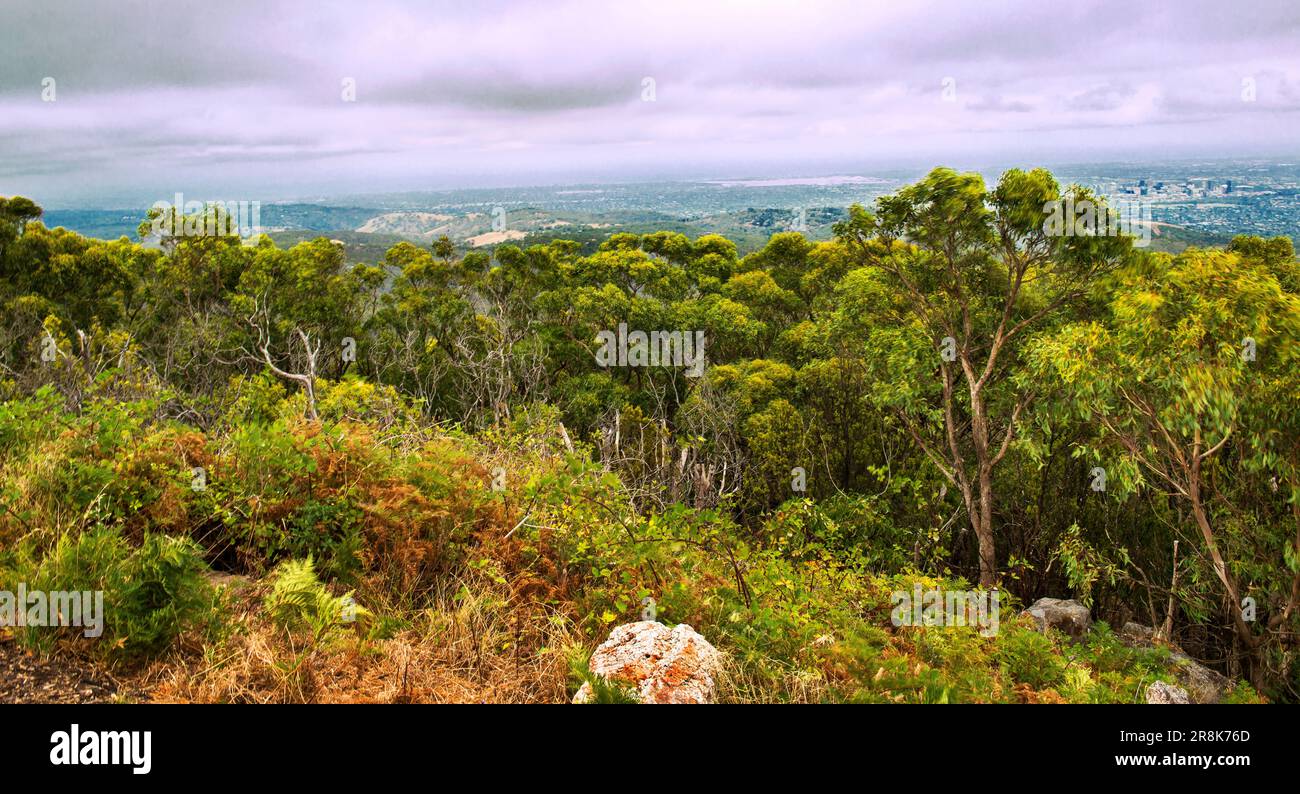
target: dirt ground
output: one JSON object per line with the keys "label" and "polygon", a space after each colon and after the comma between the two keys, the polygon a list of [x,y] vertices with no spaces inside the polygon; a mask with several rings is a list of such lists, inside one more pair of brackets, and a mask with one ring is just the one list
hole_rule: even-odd
{"label": "dirt ground", "polygon": [[53,703],[68,704],[117,702],[135,699],[125,686],[103,671],[92,669],[83,663],[62,656],[49,660],[43,660],[20,647],[12,638],[0,633],[0,704],[29,703]]}

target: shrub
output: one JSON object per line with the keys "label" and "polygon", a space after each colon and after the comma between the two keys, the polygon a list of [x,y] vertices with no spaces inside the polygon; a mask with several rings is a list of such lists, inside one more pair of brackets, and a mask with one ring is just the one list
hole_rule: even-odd
{"label": "shrub", "polygon": [[1000,634],[995,656],[1006,676],[1015,682],[1026,684],[1036,689],[1043,689],[1060,685],[1065,681],[1066,664],[1058,654],[1052,639],[1036,630],[1012,624],[1003,628]]}
{"label": "shrub", "polygon": [[[7,578],[25,582],[28,591],[102,591],[104,630],[94,647],[101,655],[115,660],[152,656],[167,650],[185,630],[200,628],[212,629],[220,619],[220,607],[215,592],[202,575],[207,568],[196,545],[191,540],[149,533],[138,548],[132,548],[116,528],[97,527],[79,534],[63,536],[38,563],[33,548],[25,548]],[[18,635],[27,646],[47,653],[57,636],[84,638],[83,629],[26,627]]]}

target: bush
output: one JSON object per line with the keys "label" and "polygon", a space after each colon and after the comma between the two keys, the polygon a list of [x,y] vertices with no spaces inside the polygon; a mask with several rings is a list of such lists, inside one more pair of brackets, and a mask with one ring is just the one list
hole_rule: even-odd
{"label": "bush", "polygon": [[1052,639],[1036,630],[1011,624],[1001,631],[995,656],[1006,676],[1016,683],[1023,683],[1037,689],[1059,686],[1065,681],[1066,664],[1058,654]]}
{"label": "bush", "polygon": [[[104,631],[94,646],[99,654],[115,660],[153,656],[168,649],[184,631],[197,628],[213,628],[220,619],[220,607],[214,591],[203,576],[206,566],[197,547],[191,540],[147,533],[140,548],[132,548],[116,528],[98,527],[79,534],[63,536],[37,563],[31,546],[21,551],[5,579],[25,582],[28,591],[102,591]],[[65,628],[24,627],[18,637],[27,646],[47,653],[58,636],[85,639],[83,629]]]}

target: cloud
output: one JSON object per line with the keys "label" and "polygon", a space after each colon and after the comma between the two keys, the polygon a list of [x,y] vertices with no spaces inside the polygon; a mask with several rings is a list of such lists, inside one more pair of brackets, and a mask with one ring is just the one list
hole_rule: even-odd
{"label": "cloud", "polygon": [[967,109],[975,112],[1010,113],[1028,113],[1034,110],[1035,106],[1029,102],[998,96],[985,95],[976,101],[966,105]]}
{"label": "cloud", "polygon": [[1123,106],[1125,102],[1135,96],[1136,90],[1131,86],[1125,84],[1107,83],[1071,95],[1066,102],[1066,107],[1071,110],[1080,111],[1110,111],[1115,110]]}
{"label": "cloud", "polygon": [[[673,0],[608,3],[601,0],[440,2],[314,2],[308,10],[294,0],[60,2],[18,1],[7,4],[0,37],[0,194],[22,190],[55,200],[125,189],[190,189],[187,185],[241,186],[246,193],[292,195],[345,185],[350,192],[489,181],[523,182],[597,174],[612,178],[674,173],[725,176],[741,168],[916,159],[935,162],[1008,153],[1046,159],[1085,154],[1139,156],[1179,149],[1226,156],[1245,150],[1292,151],[1300,82],[1300,7],[1290,0],[1253,3],[1249,9],[1193,0],[1172,9],[1108,0],[1054,6],[1023,0],[928,2]],[[56,78],[57,101],[41,101],[41,80]],[[1257,79],[1257,101],[1241,101],[1244,77]],[[942,101],[944,79],[955,80],[957,102]],[[356,102],[343,102],[343,79],[355,80]],[[645,101],[643,79],[654,79],[654,101]]]}

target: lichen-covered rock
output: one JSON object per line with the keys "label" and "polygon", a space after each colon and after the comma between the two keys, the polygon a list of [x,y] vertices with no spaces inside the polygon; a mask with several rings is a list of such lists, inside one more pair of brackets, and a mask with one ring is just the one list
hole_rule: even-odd
{"label": "lichen-covered rock", "polygon": [[[1173,673],[1188,695],[1192,703],[1201,704],[1219,703],[1231,682],[1227,677],[1201,664],[1176,646],[1169,645],[1170,659]],[[1149,627],[1129,621],[1123,627],[1120,633],[1121,640],[1131,647],[1153,647],[1155,643],[1154,631]]]}
{"label": "lichen-covered rock", "polygon": [[1219,703],[1230,683],[1227,677],[1202,665],[1183,652],[1176,650],[1171,652],[1171,659],[1174,665],[1174,672],[1180,683],[1188,692],[1193,702],[1200,704]]}
{"label": "lichen-covered rock", "polygon": [[1049,628],[1055,628],[1076,639],[1085,635],[1091,626],[1091,618],[1089,609],[1077,600],[1065,600],[1050,598],[1040,598],[1023,613],[1033,617],[1039,630],[1044,632]]}
{"label": "lichen-covered rock", "polygon": [[[589,662],[590,671],[617,685],[627,686],[635,690],[641,703],[712,703],[716,701],[715,677],[721,669],[721,655],[707,640],[684,623],[671,628],[653,621],[640,621],[619,626],[612,631],[608,639],[593,652]],[[590,684],[584,684],[575,695],[573,703],[586,703],[592,695]]]}
{"label": "lichen-covered rock", "polygon": [[1149,685],[1146,690],[1146,703],[1151,704],[1190,704],[1188,692],[1181,687],[1158,681]]}
{"label": "lichen-covered rock", "polygon": [[1126,621],[1118,634],[1121,640],[1132,647],[1144,647],[1152,645],[1154,636],[1153,628],[1131,621]]}

